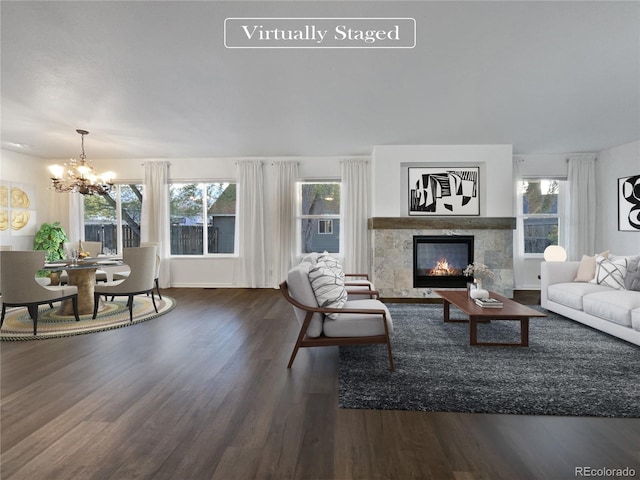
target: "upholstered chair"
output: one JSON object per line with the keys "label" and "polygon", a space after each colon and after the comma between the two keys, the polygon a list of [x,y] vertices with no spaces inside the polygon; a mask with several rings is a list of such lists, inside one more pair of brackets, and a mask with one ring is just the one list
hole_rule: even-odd
{"label": "upholstered chair", "polygon": [[26,306],[34,324],[34,336],[37,332],[38,310],[40,305],[71,298],[75,319],[79,322],[77,295],[77,286],[43,286],[36,279],[35,274],[45,265],[46,251],[0,251],[0,277],[3,290],[2,294],[3,300],[0,327],[4,321],[7,307]]}
{"label": "upholstered chair", "polygon": [[156,247],[156,268],[154,281],[157,293],[160,299],[162,298],[159,287],[159,279],[161,259],[158,250],[160,246],[158,242],[140,242],[140,246],[152,246]]}
{"label": "upholstered chair", "polygon": [[155,311],[158,312],[153,291],[156,268],[156,250],[155,246],[146,246],[148,247],[130,248],[123,249],[123,262],[130,267],[130,272],[128,276],[122,280],[95,284],[94,293],[94,305],[93,318],[96,318],[101,295],[114,297],[115,296],[127,296],[130,319],[132,322],[133,310],[134,296],[140,294],[147,293],[151,294]]}
{"label": "upholstered chair", "polygon": [[[157,242],[140,242],[140,247],[148,246],[152,246],[156,248],[156,268],[154,281],[157,294],[160,299],[162,299],[161,293],[159,287],[159,278],[161,259],[158,253],[159,243]],[[123,280],[128,277],[130,272],[121,272],[113,275],[113,280]]]}
{"label": "upholstered chair", "polygon": [[[389,311],[385,304],[376,299],[369,298],[352,300],[348,299],[340,307],[320,306],[321,300],[318,299],[318,291],[314,290],[310,277],[315,268],[309,263],[304,262],[288,271],[287,280],[280,284],[280,290],[285,299],[293,306],[294,313],[300,325],[298,337],[289,361],[288,368],[292,366],[300,347],[333,346],[364,344],[386,344],[388,350],[390,370],[394,370],[390,336],[393,331],[393,322]],[[325,284],[334,287],[338,284],[330,281]],[[320,278],[315,276],[314,282]],[[328,304],[323,299],[322,304]],[[346,293],[341,296],[347,297]]]}

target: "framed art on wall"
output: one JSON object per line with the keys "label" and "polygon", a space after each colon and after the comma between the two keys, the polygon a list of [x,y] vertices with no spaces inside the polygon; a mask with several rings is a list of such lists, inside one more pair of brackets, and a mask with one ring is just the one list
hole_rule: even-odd
{"label": "framed art on wall", "polygon": [[640,232],[640,175],[618,178],[618,231],[631,231]]}
{"label": "framed art on wall", "polygon": [[480,215],[479,188],[479,167],[410,167],[408,171],[409,193],[409,215],[422,215],[447,216],[456,215],[465,216]]}

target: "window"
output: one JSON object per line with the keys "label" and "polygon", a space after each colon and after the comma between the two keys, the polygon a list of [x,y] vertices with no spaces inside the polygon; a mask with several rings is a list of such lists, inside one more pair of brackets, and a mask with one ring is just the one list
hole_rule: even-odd
{"label": "window", "polygon": [[180,255],[234,254],[235,250],[236,198],[236,184],[230,183],[175,183],[170,186],[170,223],[171,255]]}
{"label": "window", "polygon": [[538,256],[542,255],[546,247],[550,245],[557,245],[563,240],[564,230],[563,215],[566,181],[555,179],[526,179],[519,183],[519,192],[522,198],[519,214],[522,220],[523,230],[523,244],[518,246],[525,255]]}
{"label": "window", "polygon": [[340,201],[341,186],[339,182],[302,182],[298,184],[299,212],[298,219],[300,246],[301,253],[319,252],[340,253],[340,216],[341,212]]}
{"label": "window", "polygon": [[121,251],[122,247],[138,247],[140,243],[140,222],[143,192],[143,186],[139,184],[116,184],[109,194],[95,195],[84,195],[84,223],[85,241],[102,241],[102,251],[105,253]]}
{"label": "window", "polygon": [[333,220],[319,220],[318,223],[318,234],[333,234]]}

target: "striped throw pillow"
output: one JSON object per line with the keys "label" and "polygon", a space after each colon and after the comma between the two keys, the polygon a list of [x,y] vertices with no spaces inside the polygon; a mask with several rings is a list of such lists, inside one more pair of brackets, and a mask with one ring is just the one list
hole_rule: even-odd
{"label": "striped throw pillow", "polygon": [[[347,293],[345,287],[343,278],[338,273],[323,262],[319,262],[309,269],[309,280],[319,306],[327,308],[343,308],[347,301]],[[335,319],[338,314],[333,313],[325,315],[329,318]]]}

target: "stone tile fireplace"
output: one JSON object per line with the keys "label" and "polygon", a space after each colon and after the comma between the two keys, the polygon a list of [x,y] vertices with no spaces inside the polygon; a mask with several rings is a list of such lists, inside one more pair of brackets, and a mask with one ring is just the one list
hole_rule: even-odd
{"label": "stone tile fireplace", "polygon": [[444,240],[446,236],[453,240],[448,244],[456,243],[462,237],[473,238],[473,247],[471,260],[486,264],[494,273],[494,278],[483,282],[484,287],[508,297],[513,297],[513,231],[516,225],[515,217],[373,217],[368,221],[373,270],[372,279],[383,298],[438,298],[433,289],[465,288],[466,282],[459,277],[452,285],[446,286],[437,281],[426,281],[437,285],[428,285],[423,282],[414,283],[414,237],[437,237]]}

